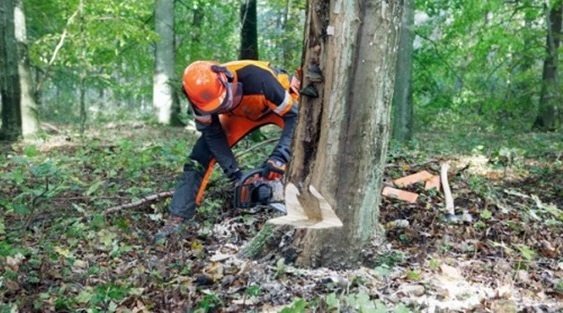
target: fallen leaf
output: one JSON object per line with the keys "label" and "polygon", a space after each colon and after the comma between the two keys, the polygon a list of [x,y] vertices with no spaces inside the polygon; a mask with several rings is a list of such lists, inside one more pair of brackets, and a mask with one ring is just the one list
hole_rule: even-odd
{"label": "fallen leaf", "polygon": [[459,280],[465,279],[464,278],[459,271],[455,268],[445,264],[441,264],[440,267],[441,270],[443,274],[449,278]]}
{"label": "fallen leaf", "polygon": [[17,272],[21,263],[25,258],[21,253],[17,253],[16,255],[12,256],[8,256],[6,259],[6,263],[11,270],[15,272]]}

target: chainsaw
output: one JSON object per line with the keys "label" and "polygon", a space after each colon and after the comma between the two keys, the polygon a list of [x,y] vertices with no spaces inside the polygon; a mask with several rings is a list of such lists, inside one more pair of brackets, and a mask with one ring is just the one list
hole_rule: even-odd
{"label": "chainsaw", "polygon": [[240,208],[244,209],[262,206],[270,207],[281,212],[286,213],[286,209],[284,203],[284,186],[281,179],[268,179],[263,176],[264,170],[259,168],[244,174],[239,183],[235,187],[233,201],[233,206],[236,208]]}

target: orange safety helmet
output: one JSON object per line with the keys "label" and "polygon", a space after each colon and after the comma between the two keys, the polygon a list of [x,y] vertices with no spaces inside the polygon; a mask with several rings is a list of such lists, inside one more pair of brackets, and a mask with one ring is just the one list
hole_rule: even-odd
{"label": "orange safety helmet", "polygon": [[184,71],[183,76],[183,87],[190,102],[199,110],[205,113],[212,113],[221,108],[225,101],[231,98],[230,93],[227,87],[227,78],[225,73],[212,71],[212,66],[217,66],[216,63],[208,61],[195,61],[188,66]]}

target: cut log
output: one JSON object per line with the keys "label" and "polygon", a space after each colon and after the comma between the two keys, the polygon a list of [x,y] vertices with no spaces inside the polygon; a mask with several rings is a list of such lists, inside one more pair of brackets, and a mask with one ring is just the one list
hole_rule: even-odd
{"label": "cut log", "polygon": [[428,172],[424,170],[411,175],[410,175],[394,180],[394,184],[399,187],[404,187],[418,182],[425,181],[432,178],[434,176]]}
{"label": "cut log", "polygon": [[165,191],[167,192],[162,192],[148,196],[136,201],[130,203],[124,204],[117,206],[111,207],[105,210],[104,209],[103,215],[107,215],[111,213],[119,211],[124,209],[128,209],[142,206],[148,203],[158,200],[170,197],[172,196],[174,192],[172,191]]}
{"label": "cut log", "polygon": [[426,180],[425,189],[425,190],[429,190],[433,188],[437,188],[435,189],[439,191],[440,187],[440,177],[436,175],[434,175],[428,180]]}
{"label": "cut log", "polygon": [[415,203],[418,197],[418,194],[411,192],[406,191],[390,187],[385,187],[382,192],[382,195],[388,197],[397,199],[411,203]]}

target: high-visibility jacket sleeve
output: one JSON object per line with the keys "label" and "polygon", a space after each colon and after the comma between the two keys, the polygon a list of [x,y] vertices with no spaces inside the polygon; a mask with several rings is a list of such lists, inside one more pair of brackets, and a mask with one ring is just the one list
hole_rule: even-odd
{"label": "high-visibility jacket sleeve", "polygon": [[288,163],[291,158],[291,147],[293,136],[294,130],[297,123],[297,106],[293,106],[290,110],[283,115],[284,127],[282,131],[281,136],[276,146],[270,156],[270,158],[278,160],[284,163]]}
{"label": "high-visibility jacket sleeve", "polygon": [[210,115],[211,120],[208,125],[202,124],[196,120],[196,124],[208,146],[211,152],[227,177],[232,178],[240,169],[237,161],[233,153],[228,144],[226,135],[219,121],[218,115]]}

